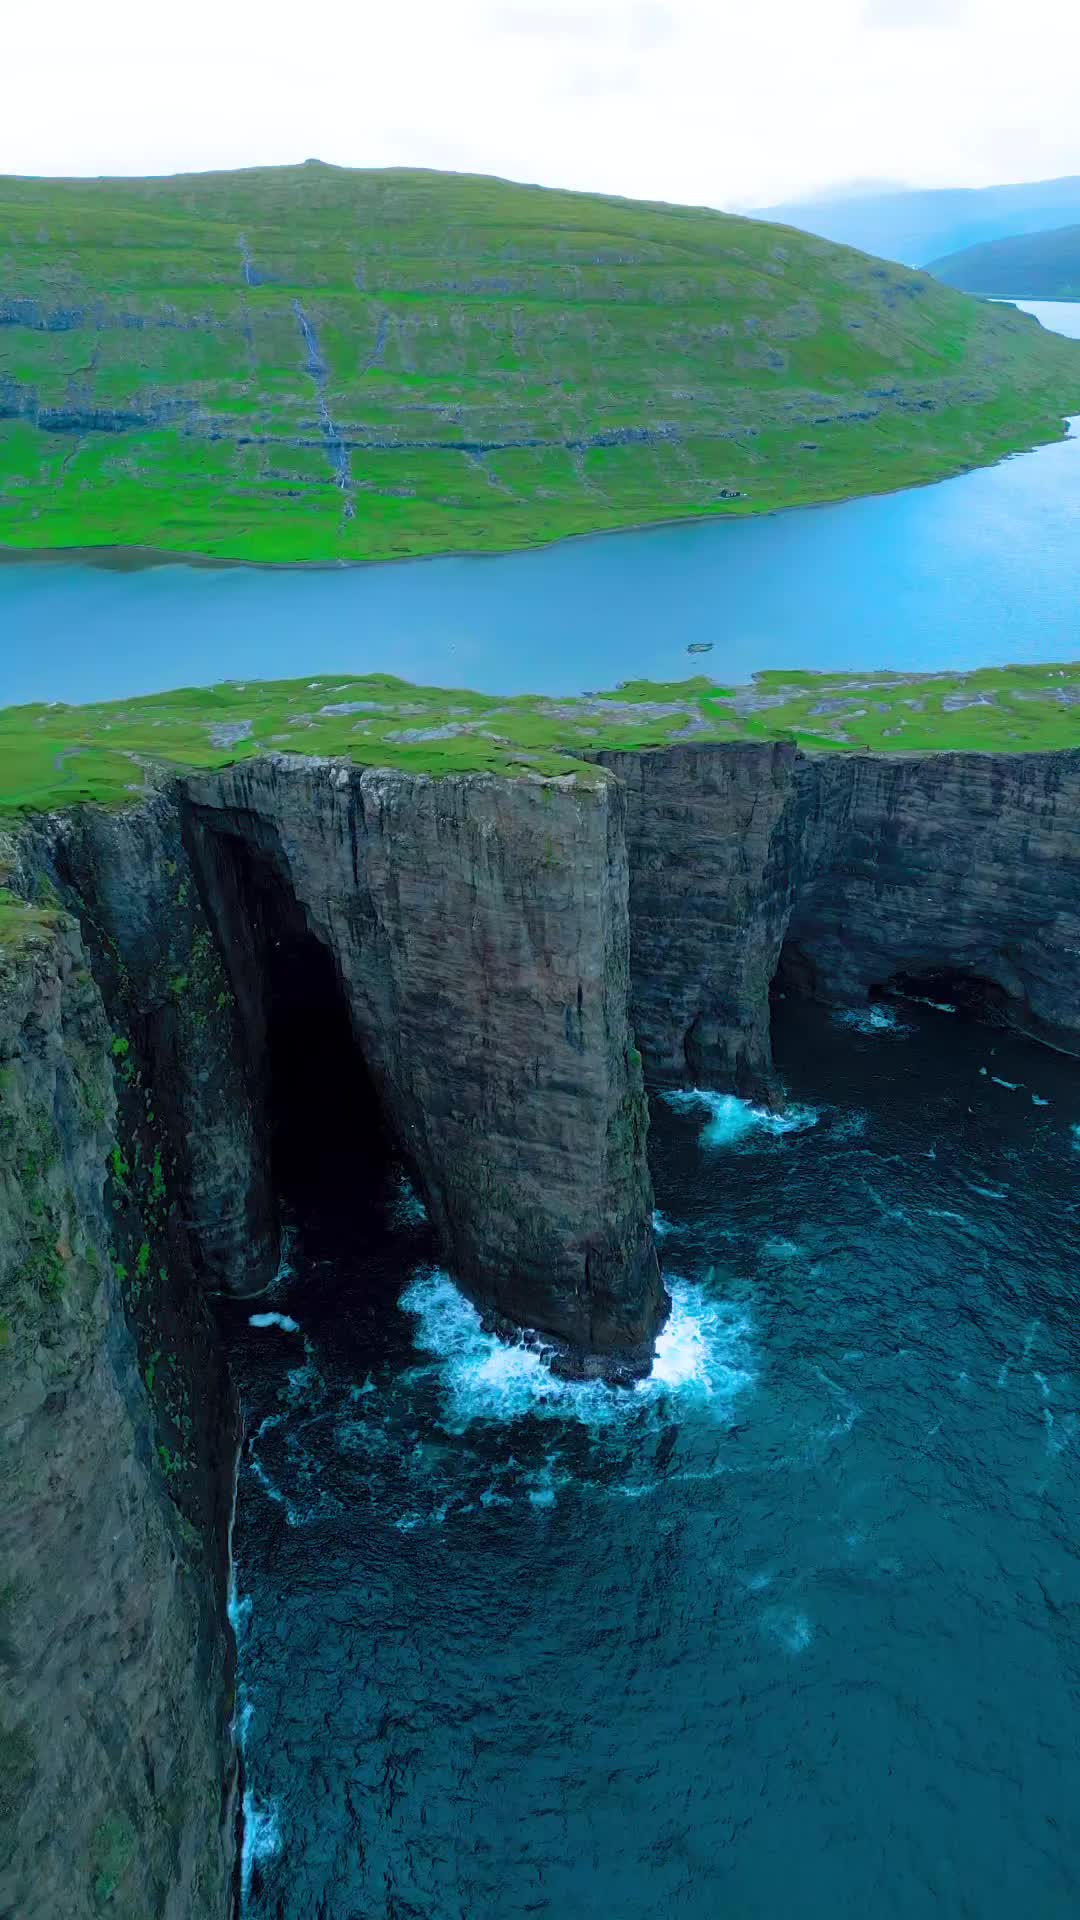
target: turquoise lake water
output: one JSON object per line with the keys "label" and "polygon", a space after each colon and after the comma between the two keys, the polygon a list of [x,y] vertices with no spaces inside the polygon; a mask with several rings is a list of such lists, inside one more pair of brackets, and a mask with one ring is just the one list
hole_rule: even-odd
{"label": "turquoise lake water", "polygon": [[[0,565],[0,705],[42,699],[89,700],[237,677],[293,676],[311,672],[393,671],[416,681],[496,692],[574,692],[640,676],[666,680],[702,670],[740,684],[761,668],[949,669],[1080,656],[1080,439],[1073,438],[929,488],[750,520],[671,526],[494,558],[452,558],[363,568],[296,571],[163,565],[131,571],[56,559]],[[1080,307],[1040,303],[1031,309],[1059,330],[1080,334]],[[694,642],[713,646],[706,656],[687,655]]]}

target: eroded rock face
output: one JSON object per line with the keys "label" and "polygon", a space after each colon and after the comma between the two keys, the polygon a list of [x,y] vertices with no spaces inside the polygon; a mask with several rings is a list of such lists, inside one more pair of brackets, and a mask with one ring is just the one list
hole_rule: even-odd
{"label": "eroded rock face", "polygon": [[996,986],[1008,1019],[1034,1037],[1080,1053],[1080,753],[1013,755],[804,754],[789,745],[677,746],[663,752],[598,755],[625,788],[630,862],[633,1018],[651,1084],[695,1082],[767,1096],[774,1089],[769,1031],[769,992],[782,958],[805,990],[830,1003],[855,1005],[896,977],[960,973]]}
{"label": "eroded rock face", "polygon": [[119,814],[86,808],[63,817],[37,847],[35,864],[52,875],[66,904],[79,916],[112,1020],[133,1049],[168,1140],[171,1180],[187,1239],[186,1266],[207,1291],[250,1293],[264,1288],[278,1261],[278,1228],[255,1092],[261,1065],[248,1051],[220,952],[208,925],[182,838],[181,813],[176,793],[163,792]]}
{"label": "eroded rock face", "polygon": [[255,1054],[265,1049],[258,951],[273,929],[274,901],[298,904],[310,930],[332,953],[358,1042],[391,1126],[413,1166],[451,1271],[477,1301],[508,1321],[634,1372],[647,1369],[665,1303],[651,1236],[652,1195],[645,1150],[647,1115],[641,1068],[629,1022],[628,886],[622,793],[616,785],[468,777],[430,778],[277,757],[185,780],[189,843]]}
{"label": "eroded rock face", "polygon": [[432,779],[282,758],[195,776],[115,817],[88,811],[23,829],[3,864],[35,912],[0,904],[0,1661],[0,1912],[26,1920],[86,1920],[103,1910],[181,1920],[226,1920],[234,1890],[238,1780],[231,1734],[232,1644],[224,1608],[237,1420],[205,1302],[207,1290],[257,1291],[278,1253],[268,1149],[271,949],[289,933],[319,943],[385,1115],[413,1166],[454,1275],[499,1319],[559,1342],[558,1365],[633,1374],[647,1367],[664,1302],[651,1240],[642,1065],[658,1087],[692,1081],[772,1096],[768,998],[778,971],[824,1000],[852,1004],[897,977],[960,973],[995,986],[1012,1021],[1038,1037],[1080,1053],[1080,756],[804,755],[788,745],[682,746],[660,753],[604,754],[599,785],[471,777]]}
{"label": "eroded rock face", "polygon": [[[113,1035],[75,922],[63,912],[0,908],[0,1655],[4,1678],[0,1723],[0,1912],[26,1920],[90,1920],[104,1911],[177,1920],[227,1920],[235,1855],[237,1771],[231,1736],[232,1653],[225,1618],[225,1537],[236,1436],[232,1402],[191,1285],[148,1332],[159,1347],[152,1365],[141,1362],[128,1283],[155,1228],[138,1214],[113,1084]],[[127,1197],[112,1218],[105,1186],[108,1165],[126,1166]]]}

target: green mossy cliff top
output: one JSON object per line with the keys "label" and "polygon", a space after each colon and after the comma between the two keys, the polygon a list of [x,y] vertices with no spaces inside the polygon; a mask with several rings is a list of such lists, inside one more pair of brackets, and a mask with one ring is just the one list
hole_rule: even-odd
{"label": "green mossy cliff top", "polygon": [[455,550],[497,551],[661,519],[756,512],[928,482],[1057,437],[1065,414],[1080,412],[1080,345],[1043,331],[1031,317],[974,301],[923,275],[791,229],[717,212],[415,170],[354,171],[317,164],[144,180],[0,179],[0,545],[25,550],[121,545],[259,561],[367,560]]}
{"label": "green mossy cliff top", "polygon": [[986,668],[965,675],[762,673],[749,688],[730,690],[703,677],[665,684],[636,680],[609,692],[562,698],[533,695],[507,697],[421,687],[389,675],[223,684],[88,706],[38,705],[0,710],[0,810],[15,814],[88,802],[116,806],[131,801],[171,770],[220,767],[270,752],[350,759],[353,763],[427,774],[486,772],[513,776],[572,777],[591,784],[604,777],[587,758],[602,748],[645,749],[681,743],[789,740],[811,750],[871,749],[892,752],[981,751],[1016,752],[1080,747],[1080,662],[1071,664]]}

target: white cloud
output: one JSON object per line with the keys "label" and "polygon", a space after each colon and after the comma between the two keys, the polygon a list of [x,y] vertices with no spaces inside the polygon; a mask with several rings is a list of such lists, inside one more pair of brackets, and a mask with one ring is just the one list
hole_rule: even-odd
{"label": "white cloud", "polygon": [[927,29],[934,31],[977,28],[976,0],[866,0],[863,24],[871,29],[912,32]]}
{"label": "white cloud", "polygon": [[959,185],[1080,171],[1080,134],[1066,91],[1052,81],[1080,67],[1080,9],[1070,0],[980,0],[775,0],[750,8],[730,0],[531,0],[324,0],[318,12],[298,13],[294,0],[186,0],[181,10],[147,6],[145,0],[52,0],[50,7],[11,6],[4,24],[5,102],[0,124],[0,172],[153,172],[298,160],[309,155],[356,166],[415,164],[486,171],[550,184],[717,205],[755,205],[856,175]]}

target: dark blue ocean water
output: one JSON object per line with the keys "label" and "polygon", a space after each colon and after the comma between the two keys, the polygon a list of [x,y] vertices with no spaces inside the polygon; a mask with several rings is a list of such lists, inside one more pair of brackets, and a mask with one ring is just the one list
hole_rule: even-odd
{"label": "dark blue ocean water", "polygon": [[[574,692],[640,676],[667,680],[705,669],[716,678],[744,684],[760,668],[961,670],[987,664],[1074,658],[1080,649],[1080,440],[1071,439],[934,487],[757,519],[679,526],[570,542],[543,551],[492,558],[454,558],[345,570],[285,571],[169,565],[122,572],[61,559],[0,565],[0,705],[43,699],[91,700],[237,677],[299,676],[307,672],[392,671],[415,681],[495,692]],[[1038,317],[1066,333],[1080,326],[1080,306],[1041,304]],[[689,644],[712,645],[707,656],[687,656]]]}
{"label": "dark blue ocean water", "polygon": [[930,1920],[1073,1920],[1080,1907],[1080,1067],[961,1015],[896,1002],[853,1025],[797,1002],[778,1009],[778,1055],[794,1104],[784,1127],[730,1099],[692,1093],[654,1107],[652,1154],[672,1311],[653,1380],[631,1394],[554,1383],[527,1353],[498,1346],[431,1262],[425,1227],[394,1169],[312,1192],[287,1280],[266,1308],[293,1318],[297,1332],[229,1310],[228,1336],[250,1423],[235,1538],[248,1803],[247,1920],[585,1920],[718,1920]]}

